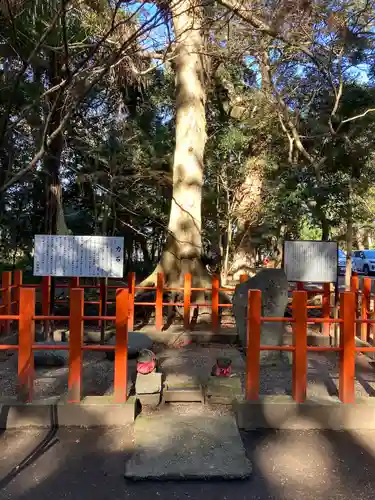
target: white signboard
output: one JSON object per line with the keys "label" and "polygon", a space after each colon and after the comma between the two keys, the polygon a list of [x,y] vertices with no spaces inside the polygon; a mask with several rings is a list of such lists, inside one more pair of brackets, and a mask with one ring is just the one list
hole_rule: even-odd
{"label": "white signboard", "polygon": [[284,246],[284,269],[286,273],[288,281],[297,282],[336,282],[337,278],[338,258],[338,247],[336,242],[318,241],[285,241]]}
{"label": "white signboard", "polygon": [[44,235],[36,235],[34,246],[34,276],[41,276],[91,277],[123,277],[123,267],[124,237],[85,236],[66,236]]}

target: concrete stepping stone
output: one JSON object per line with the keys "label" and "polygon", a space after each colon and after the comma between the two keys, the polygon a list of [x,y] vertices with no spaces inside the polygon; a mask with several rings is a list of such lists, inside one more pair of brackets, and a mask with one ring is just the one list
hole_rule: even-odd
{"label": "concrete stepping stone", "polygon": [[165,412],[155,413],[149,416],[139,416],[134,424],[136,450],[126,465],[125,478],[131,480],[158,480],[243,479],[250,477],[252,470],[252,466],[246,454],[236,423],[235,418],[232,414],[218,415],[213,415],[203,410],[198,414],[193,414],[187,410],[186,414],[169,414]]}

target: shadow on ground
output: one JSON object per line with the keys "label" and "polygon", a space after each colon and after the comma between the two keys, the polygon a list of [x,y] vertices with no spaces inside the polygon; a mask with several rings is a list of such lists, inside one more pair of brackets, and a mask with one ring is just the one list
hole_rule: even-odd
{"label": "shadow on ground", "polygon": [[[54,430],[49,431],[33,430],[18,432],[7,431],[0,438],[1,455],[0,460],[0,498],[16,500],[65,499],[84,500],[121,499],[125,498],[143,500],[162,498],[166,500],[179,499],[203,499],[207,500],[252,499],[296,500],[302,497],[313,500],[340,499],[373,500],[375,485],[375,432],[291,431],[255,431],[242,434],[244,445],[253,464],[253,476],[249,480],[225,482],[220,481],[200,482],[145,482],[135,483],[124,480],[125,465],[134,449],[132,428],[112,429],[57,429],[57,422]],[[176,438],[183,441],[184,436],[174,436],[174,429],[170,431],[171,442]]]}

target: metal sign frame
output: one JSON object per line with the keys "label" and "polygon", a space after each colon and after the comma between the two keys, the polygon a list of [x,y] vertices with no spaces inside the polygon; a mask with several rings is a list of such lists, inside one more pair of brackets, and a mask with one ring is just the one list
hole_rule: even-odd
{"label": "metal sign frame", "polygon": [[[338,256],[338,245],[337,241],[313,240],[284,240],[283,247],[283,251],[282,266],[287,275],[288,281],[293,282],[303,282],[332,283],[337,283],[339,272],[338,265],[339,267]],[[335,247],[336,263],[335,270],[335,274],[330,277],[332,279],[322,279],[322,276],[315,279],[304,279],[303,275],[300,279],[290,279],[288,275],[287,264],[285,260],[286,250],[286,244],[291,243],[298,244],[309,243],[330,245]]]}

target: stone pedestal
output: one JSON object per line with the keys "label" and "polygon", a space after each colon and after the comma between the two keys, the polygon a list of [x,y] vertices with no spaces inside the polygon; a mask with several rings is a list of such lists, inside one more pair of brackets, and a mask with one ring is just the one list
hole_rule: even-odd
{"label": "stone pedestal", "polygon": [[160,402],[162,387],[162,373],[154,372],[148,374],[141,374],[137,373],[136,381],[135,385],[135,389],[137,397],[142,405],[157,406]]}
{"label": "stone pedestal", "polygon": [[234,400],[242,397],[243,393],[240,377],[236,376],[228,377],[222,377],[210,376],[207,384],[206,391],[206,402],[214,404],[232,404]]}

